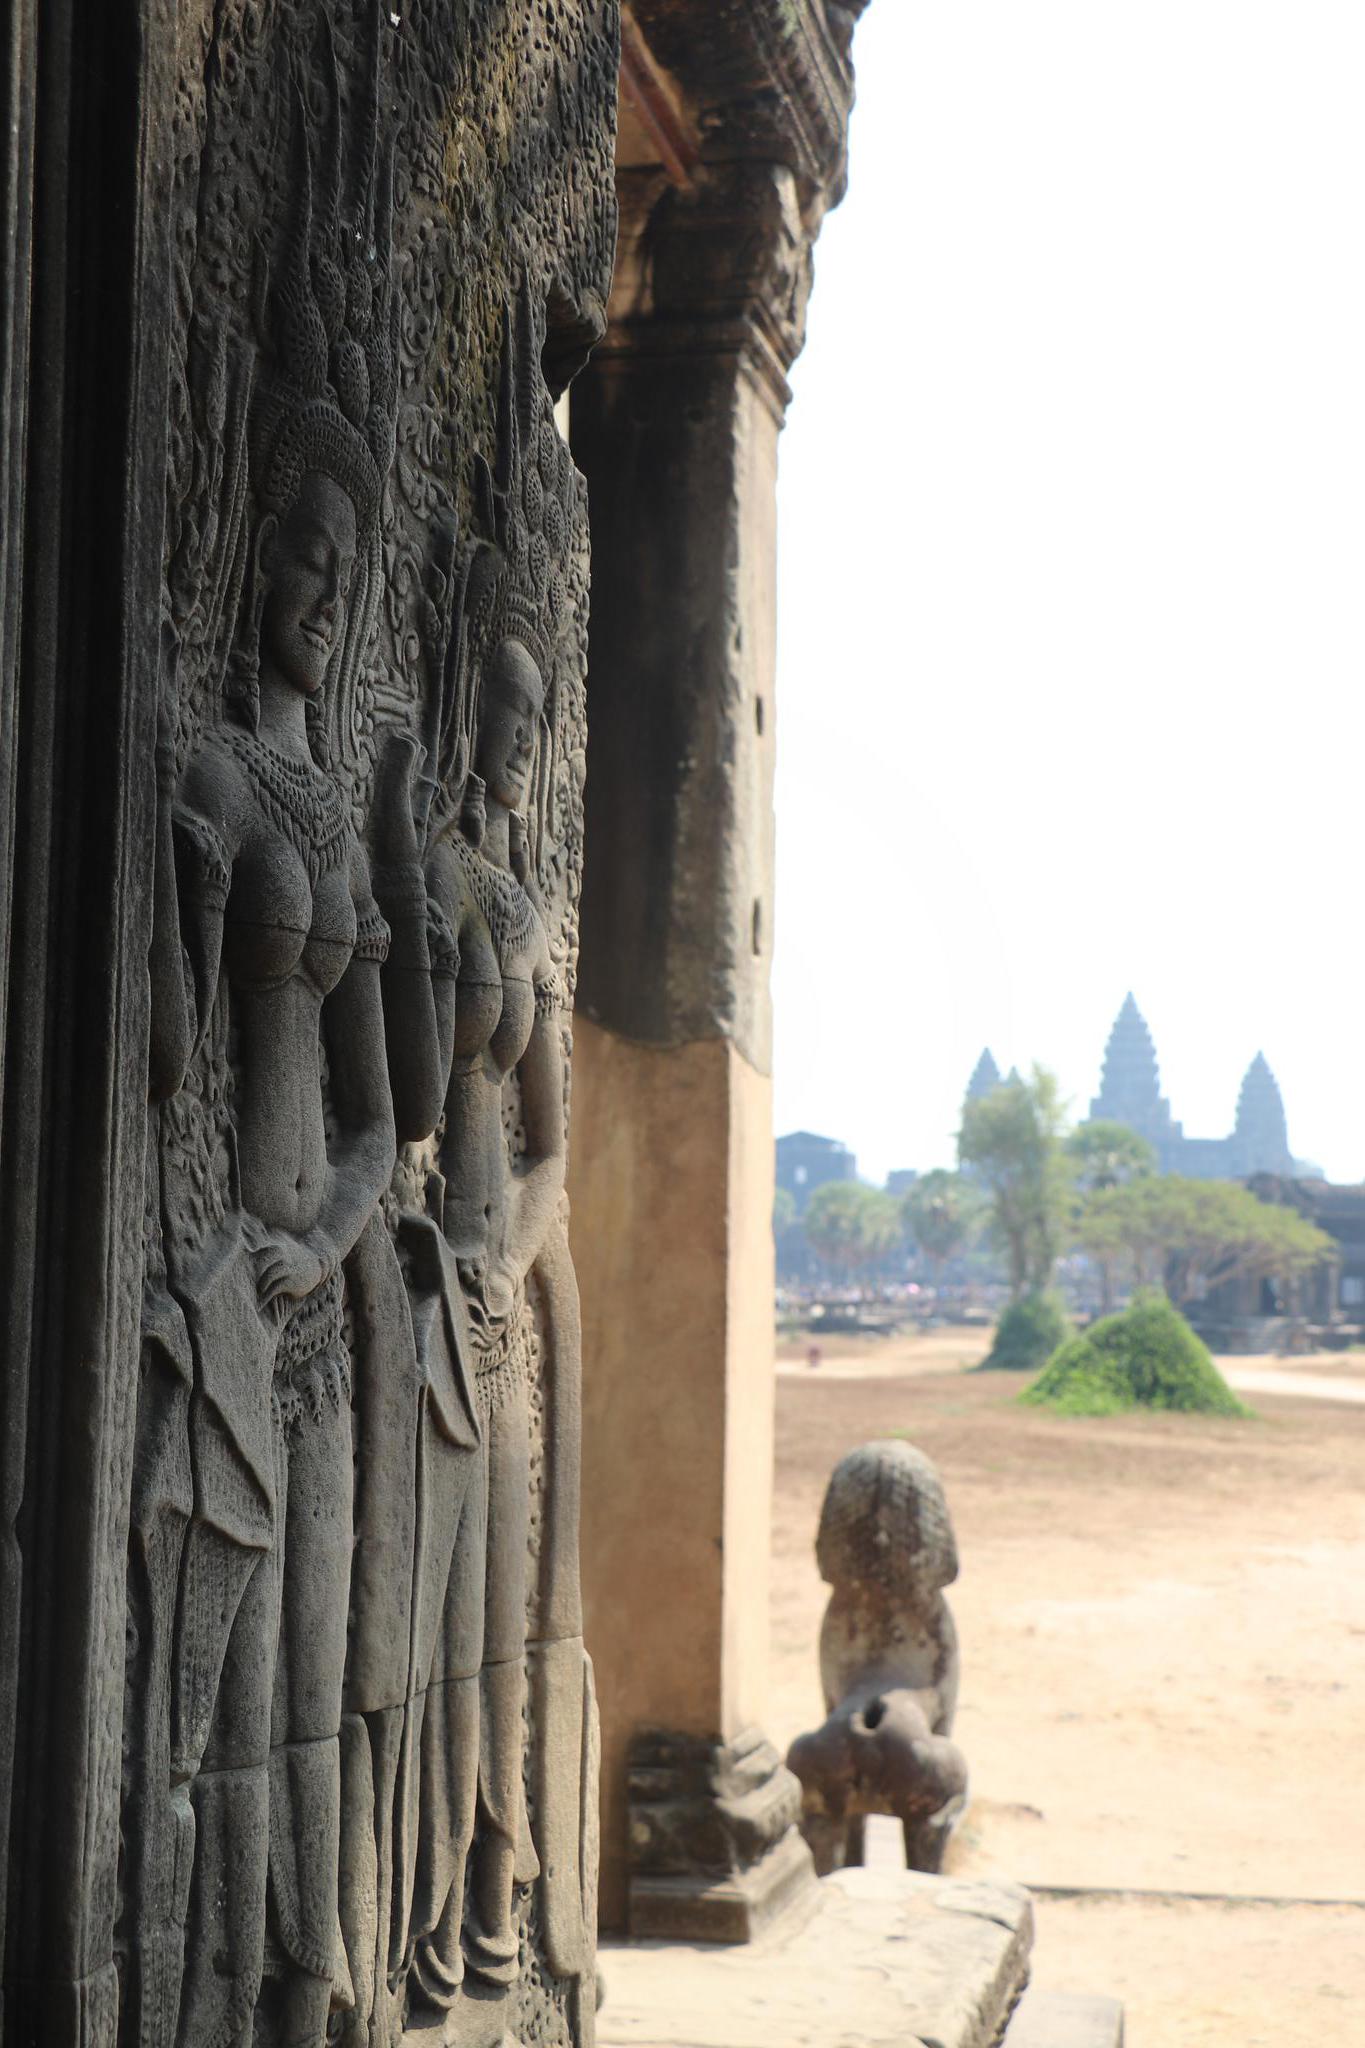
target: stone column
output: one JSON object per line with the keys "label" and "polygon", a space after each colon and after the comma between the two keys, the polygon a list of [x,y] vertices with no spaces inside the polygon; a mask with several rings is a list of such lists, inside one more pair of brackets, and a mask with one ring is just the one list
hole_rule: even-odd
{"label": "stone column", "polygon": [[[774,1371],[770,967],[772,923],[776,445],[789,395],[785,373],[800,343],[813,235],[838,171],[817,178],[790,138],[771,131],[760,159],[688,162],[674,122],[663,164],[617,168],[622,227],[608,336],[574,395],[571,441],[589,484],[595,534],[585,875],[574,1066],[573,1233],[584,1311],[585,1399],[583,1525],[586,1625],[602,1702],[602,1925],[639,1934],[745,1941],[812,1873],[798,1830],[799,1789],[761,1733],[767,1675]],[[661,103],[676,75],[652,80],[653,103]],[[842,126],[830,158],[842,167]]]}

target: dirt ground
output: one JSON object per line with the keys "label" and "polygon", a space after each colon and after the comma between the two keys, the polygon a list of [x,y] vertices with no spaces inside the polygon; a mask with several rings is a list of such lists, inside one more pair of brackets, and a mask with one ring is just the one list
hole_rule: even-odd
{"label": "dirt ground", "polygon": [[[786,1346],[778,1383],[771,1735],[780,1745],[821,1717],[815,1645],[825,1595],[813,1563],[813,1538],[823,1487],[838,1456],[873,1436],[903,1434],[934,1457],[944,1475],[964,1569],[950,1595],[963,1645],[963,1685],[956,1733],[972,1768],[972,1799],[948,1866],[960,1874],[1000,1872],[1039,1888],[1035,1981],[1047,1989],[1107,1991],[1127,2003],[1130,2048],[1312,2048],[1365,2041],[1365,1415],[1357,1357],[1222,1361],[1230,1374],[1273,1371],[1275,1391],[1247,1388],[1259,1419],[1244,1423],[1156,1415],[1077,1421],[1019,1407],[1019,1378],[973,1371],[988,1342],[979,1332],[951,1330],[901,1341],[826,1340],[820,1370],[807,1369],[804,1346]],[[1339,1400],[1278,1392],[1299,1373],[1313,1387],[1337,1379]]]}

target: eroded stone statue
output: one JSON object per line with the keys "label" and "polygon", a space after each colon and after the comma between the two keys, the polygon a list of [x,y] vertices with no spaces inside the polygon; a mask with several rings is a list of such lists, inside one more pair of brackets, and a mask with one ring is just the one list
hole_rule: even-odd
{"label": "eroded stone statue", "polygon": [[820,1874],[863,1861],[864,1820],[870,1814],[892,1815],[902,1823],[908,1867],[939,1871],[947,1841],[966,1801],[966,1762],[951,1737],[959,1680],[957,1635],[943,1589],[958,1576],[957,1552],[941,1481],[932,1462],[906,1442],[890,1438],[865,1444],[842,1459],[831,1477],[822,1508],[815,1552],[822,1577],[832,1589],[821,1630],[820,1667],[828,1717],[821,1727],[796,1739],[787,1762],[803,1786],[803,1828]]}

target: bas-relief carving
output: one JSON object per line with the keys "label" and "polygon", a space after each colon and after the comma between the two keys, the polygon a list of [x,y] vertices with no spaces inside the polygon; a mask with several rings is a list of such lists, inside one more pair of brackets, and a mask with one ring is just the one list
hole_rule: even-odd
{"label": "bas-relief carving", "polygon": [[958,1576],[956,1544],[939,1474],[926,1455],[894,1438],[865,1444],[842,1459],[831,1476],[821,1511],[816,1550],[821,1577],[832,1587],[820,1639],[821,1678],[829,1718],[793,1743],[786,1760],[803,1787],[803,1826],[819,1875],[863,1860],[864,1820],[875,1813],[901,1820],[908,1867],[936,1872],[967,1796],[966,1762],[951,1738],[959,1683],[958,1639],[943,1589]]}
{"label": "bas-relief carving", "polygon": [[338,7],[246,1],[182,12],[174,254],[178,343],[170,406],[143,1342],[130,1564],[120,1964],[125,2037],[147,2043],[393,2041],[411,2028],[462,2041],[580,2042],[591,2036],[595,1862],[594,1713],[576,1594],[578,1324],[563,1194],[583,784],[587,509],[542,370],[562,379],[600,326],[610,260],[615,19],[610,5]]}

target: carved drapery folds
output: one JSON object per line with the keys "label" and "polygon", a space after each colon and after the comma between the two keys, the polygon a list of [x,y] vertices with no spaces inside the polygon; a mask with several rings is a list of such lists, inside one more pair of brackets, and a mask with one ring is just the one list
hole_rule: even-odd
{"label": "carved drapery folds", "polygon": [[168,430],[142,1345],[130,1534],[119,1960],[123,2035],[147,2048],[221,2048],[238,2041],[387,2043],[418,2027],[450,2041],[583,2042],[594,1998],[595,1718],[576,1589],[579,1329],[562,1194],[582,828],[587,551],[585,490],[554,422],[554,396],[602,327],[616,224],[611,176],[617,31],[612,0],[494,4],[185,0],[178,13]]}

